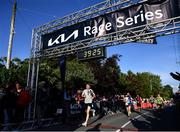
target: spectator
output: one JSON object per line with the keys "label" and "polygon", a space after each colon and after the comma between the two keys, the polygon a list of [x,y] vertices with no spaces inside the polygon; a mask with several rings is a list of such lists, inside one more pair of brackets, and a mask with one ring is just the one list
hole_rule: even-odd
{"label": "spectator", "polygon": [[85,99],[80,95],[82,95],[82,91],[81,90],[77,90],[75,97],[75,101],[77,101],[75,103],[79,106],[78,109],[80,112],[81,113],[77,115],[80,116],[76,119],[83,119],[83,115],[85,114],[84,111],[83,100]]}
{"label": "spectator", "polygon": [[16,122],[22,122],[24,119],[24,113],[25,109],[32,99],[32,98],[28,92],[29,91],[24,90],[24,88],[20,85],[21,84],[17,82],[16,85],[16,96],[17,94],[16,107],[15,116]]}
{"label": "spectator", "polygon": [[163,99],[160,95],[159,93],[158,96],[156,98],[156,103],[158,108],[162,109],[163,105]]}
{"label": "spectator", "polygon": [[119,102],[120,100],[120,106],[121,112],[126,112],[123,110],[127,109],[125,107],[124,97],[125,99],[124,95],[120,95]]}
{"label": "spectator", "polygon": [[174,100],[176,105],[176,110],[177,114],[180,114],[180,91],[176,92]]}
{"label": "spectator", "polygon": [[15,93],[14,90],[15,92],[13,85],[8,86],[5,90],[5,94],[2,98],[2,104],[4,119],[4,123],[9,123],[13,122],[15,112],[16,98],[17,98]]}
{"label": "spectator", "polygon": [[[1,90],[0,92],[0,125],[1,123],[2,124],[4,120],[2,119],[4,119],[3,114],[3,106],[2,101],[4,94]],[[1,125],[0,126],[1,128]]]}
{"label": "spectator", "polygon": [[154,108],[155,98],[154,99],[153,95],[151,95],[150,99],[149,99],[151,104],[151,108],[155,109]]}
{"label": "spectator", "polygon": [[104,95],[100,101],[100,111],[101,115],[106,115],[108,112],[107,99]]}
{"label": "spectator", "polygon": [[63,120],[62,118],[63,122],[63,123],[67,123],[69,119],[70,115],[70,106],[72,102],[73,98],[73,94],[72,89],[68,88],[64,90],[64,96],[63,111]]}
{"label": "spectator", "polygon": [[78,104],[82,104],[83,98],[81,95],[82,95],[82,91],[81,90],[77,90],[77,92],[75,96],[76,103]]}
{"label": "spectator", "polygon": [[138,94],[136,98],[137,104],[137,109],[140,113],[141,109],[142,99]]}
{"label": "spectator", "polygon": [[37,109],[36,113],[37,111],[37,116],[38,122],[39,124],[40,119],[47,117],[47,115],[46,115],[48,112],[48,108],[49,104],[48,106],[49,98],[49,97],[47,93],[47,89],[45,87],[45,83],[41,83],[39,86],[37,93]]}

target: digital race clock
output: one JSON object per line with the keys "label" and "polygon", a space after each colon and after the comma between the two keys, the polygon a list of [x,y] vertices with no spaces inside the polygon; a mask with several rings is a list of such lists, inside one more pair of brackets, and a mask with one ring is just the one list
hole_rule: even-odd
{"label": "digital race clock", "polygon": [[106,56],[106,48],[104,47],[100,47],[96,48],[93,48],[78,52],[78,56],[77,54],[78,60],[96,59],[105,58]]}

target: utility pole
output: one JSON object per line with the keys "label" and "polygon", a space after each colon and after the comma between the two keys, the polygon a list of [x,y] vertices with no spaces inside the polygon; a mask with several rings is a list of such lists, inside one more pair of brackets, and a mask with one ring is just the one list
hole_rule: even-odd
{"label": "utility pole", "polygon": [[12,52],[13,39],[14,35],[14,27],[15,23],[16,9],[17,5],[16,0],[14,0],[13,8],[11,20],[10,34],[9,39],[8,51],[7,62],[6,68],[9,69],[10,67],[11,58]]}
{"label": "utility pole", "polygon": [[152,93],[152,80],[150,78],[150,87]]}

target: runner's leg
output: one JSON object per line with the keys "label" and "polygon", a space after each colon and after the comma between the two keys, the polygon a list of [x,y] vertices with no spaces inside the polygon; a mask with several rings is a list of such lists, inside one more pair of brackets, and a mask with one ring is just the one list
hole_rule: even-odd
{"label": "runner's leg", "polygon": [[87,106],[86,117],[86,121],[85,121],[86,123],[86,125],[89,119],[89,115],[91,107],[89,106]]}
{"label": "runner's leg", "polygon": [[89,114],[91,107],[89,106],[87,106],[86,113],[86,119],[84,123],[81,125],[86,126],[87,126],[87,123],[89,119]]}

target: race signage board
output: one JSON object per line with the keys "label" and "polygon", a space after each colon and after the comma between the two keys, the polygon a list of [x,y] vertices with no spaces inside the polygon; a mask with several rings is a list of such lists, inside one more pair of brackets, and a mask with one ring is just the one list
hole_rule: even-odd
{"label": "race signage board", "polygon": [[63,28],[47,34],[42,35],[42,42],[43,44],[42,49],[46,49],[66,44],[91,38],[101,37],[102,36],[110,33],[119,31],[130,28],[139,26],[164,20],[174,17],[178,16],[180,15],[179,0],[161,0],[161,2],[157,1],[159,2],[146,2],[128,7],[129,8],[120,9],[116,11],[87,20],[73,25],[69,26]]}

